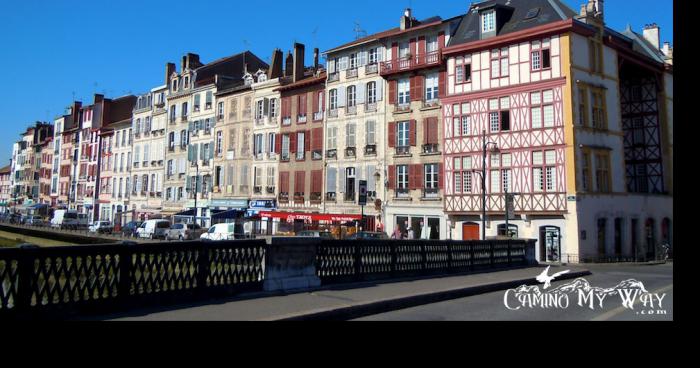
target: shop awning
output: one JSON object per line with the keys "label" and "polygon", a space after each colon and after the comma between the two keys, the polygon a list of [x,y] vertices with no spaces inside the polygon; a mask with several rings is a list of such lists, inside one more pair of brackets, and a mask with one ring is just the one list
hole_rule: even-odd
{"label": "shop awning", "polygon": [[344,222],[362,221],[362,215],[336,214],[320,214],[298,213],[274,212],[260,211],[259,216],[264,219],[266,218],[279,219],[289,222],[293,222],[297,220],[303,220],[306,222]]}
{"label": "shop awning", "polygon": [[227,211],[223,211],[216,213],[211,216],[212,219],[237,219],[242,217],[242,215],[246,212],[243,210],[231,210]]}
{"label": "shop awning", "polygon": [[184,211],[176,214],[173,216],[191,217],[195,216],[196,215],[196,211],[194,209],[192,210]]}

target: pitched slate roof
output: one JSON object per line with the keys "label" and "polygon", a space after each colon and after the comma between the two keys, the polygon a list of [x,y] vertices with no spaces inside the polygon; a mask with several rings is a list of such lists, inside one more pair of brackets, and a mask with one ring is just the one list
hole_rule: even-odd
{"label": "pitched slate roof", "polygon": [[[629,25],[628,25],[627,29],[621,33],[632,41],[632,48],[634,51],[644,55],[660,63],[665,64],[665,56],[662,51],[658,49],[650,43],[641,35],[633,31]],[[608,28],[606,31],[610,31]]]}
{"label": "pitched slate roof", "polygon": [[[462,18],[462,22],[450,41],[449,46],[459,45],[480,40],[480,19],[478,10],[491,8],[500,7],[512,10],[512,13],[505,23],[497,32],[497,36],[517,32],[551,23],[569,19],[576,17],[577,13],[559,0],[491,0],[473,4],[469,11]],[[526,19],[529,12],[535,9],[539,9],[536,16],[529,19]]]}
{"label": "pitched slate roof", "polygon": [[245,52],[228,57],[216,60],[200,67],[196,69],[197,76],[196,87],[200,87],[214,82],[215,75],[217,74],[230,77],[236,79],[242,79],[245,73],[245,66],[247,63],[249,71],[255,71],[259,69],[266,69],[270,66],[250,51]]}

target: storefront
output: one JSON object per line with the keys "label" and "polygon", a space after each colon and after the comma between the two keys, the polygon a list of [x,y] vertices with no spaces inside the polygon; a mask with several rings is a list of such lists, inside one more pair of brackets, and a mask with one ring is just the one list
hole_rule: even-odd
{"label": "storefront", "polygon": [[418,208],[408,205],[404,206],[394,205],[387,207],[387,223],[385,224],[388,236],[391,236],[397,228],[405,239],[445,240],[449,239],[449,230],[447,226],[447,219],[441,208],[426,206],[422,208]]}
{"label": "storefront", "polygon": [[211,226],[220,223],[232,223],[245,218],[249,205],[249,200],[245,199],[214,199],[210,202],[208,214],[211,220]]}
{"label": "storefront", "polygon": [[302,231],[308,230],[329,231],[337,238],[343,238],[357,231],[357,228],[362,219],[362,215],[328,214],[294,213],[282,212],[260,211],[258,215],[262,220],[272,224],[272,231],[267,234],[281,236],[293,236]]}

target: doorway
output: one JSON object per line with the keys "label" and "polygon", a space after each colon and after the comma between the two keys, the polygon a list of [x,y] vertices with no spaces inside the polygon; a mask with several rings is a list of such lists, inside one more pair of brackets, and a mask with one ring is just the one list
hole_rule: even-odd
{"label": "doorway", "polygon": [[463,225],[463,240],[466,241],[476,241],[481,240],[480,231],[480,225],[475,223],[466,223],[464,224]]}
{"label": "doorway", "polygon": [[540,228],[540,259],[544,262],[561,262],[562,258],[561,251],[561,231],[560,227],[546,226]]}

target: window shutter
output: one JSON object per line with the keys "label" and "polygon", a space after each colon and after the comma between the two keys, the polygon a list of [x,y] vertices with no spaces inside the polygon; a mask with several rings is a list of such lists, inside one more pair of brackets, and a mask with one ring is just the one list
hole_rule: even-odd
{"label": "window shutter", "polygon": [[383,101],[384,94],[383,93],[384,80],[382,79],[377,81],[376,82],[376,95],[377,101]]}
{"label": "window shutter", "polygon": [[[187,191],[190,191],[191,189],[191,178],[192,177],[188,176],[186,178],[186,187]],[[137,185],[137,191],[140,191],[140,180],[139,183]]]}
{"label": "window shutter", "polygon": [[213,160],[214,156],[214,148],[212,144],[209,144],[209,160]]}
{"label": "window shutter", "polygon": [[281,152],[282,135],[278,134],[276,134],[275,137],[275,145],[274,152],[279,155]]}
{"label": "window shutter", "polygon": [[422,101],[425,89],[425,76],[419,75],[420,76],[415,76],[413,82],[415,88],[416,89],[411,91],[411,100],[414,101]]}
{"label": "window shutter", "polygon": [[307,152],[311,151],[311,135],[312,131],[310,130],[306,130],[304,133],[304,148],[305,152]]}
{"label": "window shutter", "polygon": [[421,189],[425,187],[424,182],[424,166],[421,164],[416,164],[414,169],[415,177],[414,182],[415,180],[415,189]]}
{"label": "window shutter", "polygon": [[367,168],[367,178],[368,190],[373,192],[376,187],[376,180],[375,176],[376,170],[376,166],[374,165],[368,165]]}
{"label": "window shutter", "polygon": [[331,193],[335,193],[336,192],[337,182],[336,184],[337,176],[337,169],[333,168],[328,168],[327,173],[327,192]]}
{"label": "window shutter", "polygon": [[410,120],[409,137],[409,145],[413,147],[417,145],[416,139],[417,137],[417,125],[416,120]]}
{"label": "window shutter", "polygon": [[418,39],[418,55],[425,55],[426,53],[426,37],[424,36],[420,36]]}
{"label": "window shutter", "polygon": [[319,96],[318,92],[314,92],[314,95],[312,99],[313,100],[312,103],[313,113],[319,112],[320,111],[319,106]]}
{"label": "window shutter", "polygon": [[323,148],[323,128],[321,127],[322,128],[317,128],[313,129],[312,138],[312,150],[322,150]]}
{"label": "window shutter", "polygon": [[346,174],[345,169],[344,167],[340,167],[338,168],[339,172],[339,191],[340,193],[344,193],[346,192],[346,188],[345,175]]}
{"label": "window shutter", "polygon": [[389,138],[388,146],[393,149],[396,145],[396,123],[394,122],[389,122],[388,127],[388,140]]}
{"label": "window shutter", "polygon": [[444,165],[443,163],[439,163],[438,166],[438,185],[439,189],[443,190],[444,188]]}
{"label": "window shutter", "polygon": [[393,80],[389,81],[389,101],[387,101],[391,104],[395,104],[398,102],[397,89],[397,82],[396,80]]}
{"label": "window shutter", "polygon": [[193,161],[193,148],[190,144],[188,147],[188,161]]}
{"label": "window shutter", "polygon": [[365,180],[364,178],[365,172],[359,168],[356,168],[356,172],[355,189],[355,193],[359,193],[359,183],[361,180]]}
{"label": "window shutter", "polygon": [[365,103],[366,85],[365,83],[360,83],[357,85],[356,92],[356,100],[357,104],[363,104]]}
{"label": "window shutter", "polygon": [[338,107],[345,107],[346,105],[346,88],[340,88],[336,91],[338,91],[337,96],[338,94],[338,102],[337,100]]}
{"label": "window shutter", "polygon": [[430,144],[430,118],[427,118],[423,120],[423,134],[424,144]]}
{"label": "window shutter", "polygon": [[445,47],[445,33],[444,31],[438,33],[438,49],[441,50]]}
{"label": "window shutter", "polygon": [[388,168],[388,176],[389,180],[388,189],[393,190],[397,189],[396,188],[396,166],[391,164]]}
{"label": "window shutter", "polygon": [[392,45],[392,61],[394,61],[398,60],[399,53],[398,48],[398,42],[393,42]]}
{"label": "window shutter", "polygon": [[416,39],[415,38],[409,40],[409,53],[413,56],[412,59],[415,60],[415,57],[417,53],[416,43]]}
{"label": "window shutter", "polygon": [[290,143],[290,157],[296,153],[297,147],[297,135],[296,133],[292,133],[289,137]]}
{"label": "window shutter", "polygon": [[269,116],[270,112],[270,99],[268,98],[264,98],[263,103],[263,116]]}

